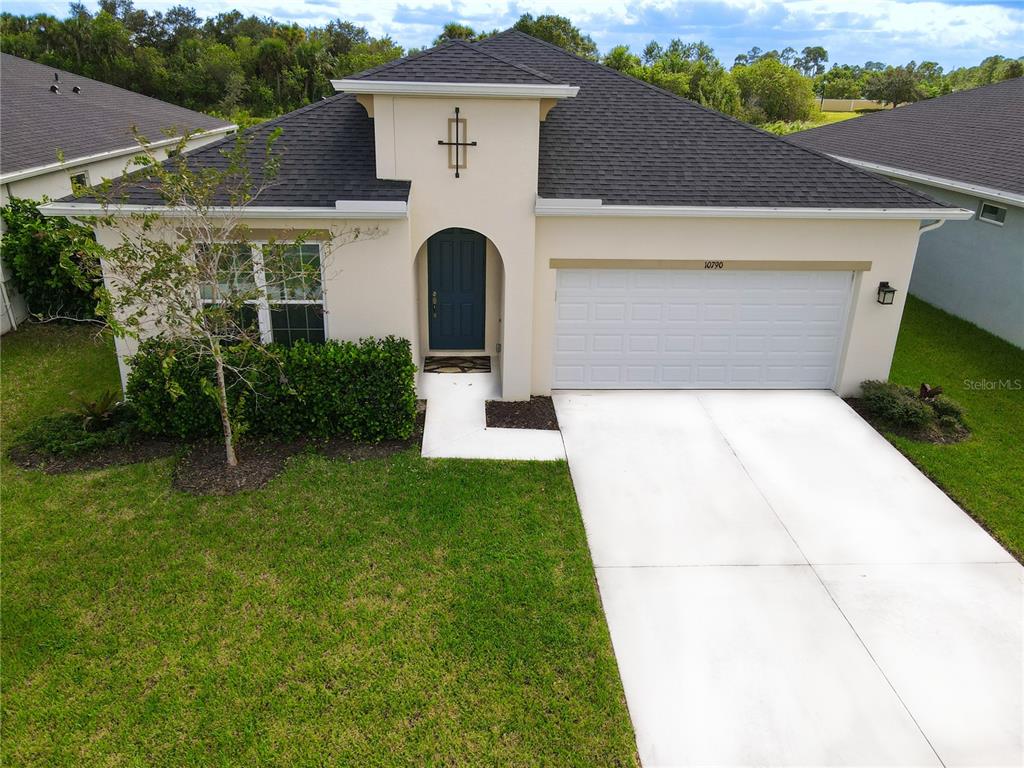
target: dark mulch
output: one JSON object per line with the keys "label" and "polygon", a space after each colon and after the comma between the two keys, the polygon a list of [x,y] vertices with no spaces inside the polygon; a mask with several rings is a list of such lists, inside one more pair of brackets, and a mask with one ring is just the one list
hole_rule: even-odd
{"label": "dark mulch", "polygon": [[226,464],[223,444],[217,440],[196,444],[176,465],[172,483],[177,490],[200,495],[227,495],[261,488],[283,471],[289,458],[305,450],[313,450],[329,458],[346,460],[350,462],[387,457],[421,445],[425,415],[425,401],[418,404],[416,426],[412,435],[407,440],[392,440],[375,443],[358,442],[348,438],[336,437],[320,440],[299,439],[294,441],[264,440],[242,441],[236,448],[238,466],[230,467]]}
{"label": "dark mulch", "polygon": [[238,464],[235,468],[226,465],[224,445],[219,441],[200,442],[192,446],[188,453],[179,460],[174,470],[172,484],[177,490],[200,495],[227,495],[247,490],[253,490],[261,488],[282,471],[288,459],[306,447],[306,441],[264,441],[252,440],[239,443],[236,448]]}
{"label": "dark mulch", "polygon": [[486,401],[486,427],[552,430],[559,430],[557,418],[551,397],[543,396],[534,396],[528,401]]}
{"label": "dark mulch", "polygon": [[858,398],[845,398],[845,402],[866,421],[880,433],[884,434],[889,433],[917,441],[938,444],[952,444],[960,442],[967,438],[971,434],[969,429],[961,424],[947,429],[936,426],[930,426],[919,428],[909,428],[896,426],[878,417],[864,406],[862,399]]}
{"label": "dark mulch", "polygon": [[38,451],[19,446],[12,447],[8,453],[8,458],[17,466],[24,469],[41,471],[47,474],[55,475],[81,471],[94,470],[143,462],[174,455],[179,448],[179,444],[167,439],[157,438],[149,438],[123,446],[110,446],[74,456],[58,456],[45,451]]}

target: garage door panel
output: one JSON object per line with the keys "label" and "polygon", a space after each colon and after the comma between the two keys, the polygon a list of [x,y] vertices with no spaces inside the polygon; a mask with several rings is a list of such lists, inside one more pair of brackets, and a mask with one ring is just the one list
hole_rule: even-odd
{"label": "garage door panel", "polygon": [[692,270],[559,270],[555,336],[554,388],[639,388],[722,387],[831,388],[845,332],[852,278],[850,272],[707,272]]}

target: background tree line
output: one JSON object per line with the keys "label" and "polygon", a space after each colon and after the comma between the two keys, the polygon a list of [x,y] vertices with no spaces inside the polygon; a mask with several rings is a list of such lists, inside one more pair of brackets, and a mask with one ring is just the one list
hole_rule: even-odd
{"label": "background tree line", "polygon": [[[132,0],[101,0],[96,13],[75,2],[64,20],[44,14],[32,16],[0,15],[0,47],[8,53],[64,69],[197,110],[224,115],[244,124],[250,116],[264,118],[288,112],[334,92],[329,81],[417,51],[404,48],[389,37],[373,37],[365,28],[339,18],[322,27],[305,27],[230,11],[202,20],[194,9],[178,5],[164,12],[135,9]],[[821,46],[764,51],[756,47],[736,57],[728,70],[705,41],[687,42],[676,39],[663,46],[653,40],[637,53],[620,44],[602,55],[594,41],[563,16],[523,14],[514,27],[587,58],[723,112],[757,124],[813,119],[819,98],[869,98],[889,104],[900,104],[1024,75],[1024,60],[991,55],[978,65],[945,72],[935,61],[894,66],[870,61],[862,65],[829,64],[829,53]],[[434,43],[452,39],[478,40],[495,33],[452,22],[444,26]]]}

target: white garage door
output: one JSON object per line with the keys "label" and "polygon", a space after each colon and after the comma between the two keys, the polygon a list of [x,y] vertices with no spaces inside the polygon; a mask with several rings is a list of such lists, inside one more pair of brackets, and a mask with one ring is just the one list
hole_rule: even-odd
{"label": "white garage door", "polygon": [[853,277],[851,272],[560,269],[557,274],[553,388],[832,388],[844,337]]}

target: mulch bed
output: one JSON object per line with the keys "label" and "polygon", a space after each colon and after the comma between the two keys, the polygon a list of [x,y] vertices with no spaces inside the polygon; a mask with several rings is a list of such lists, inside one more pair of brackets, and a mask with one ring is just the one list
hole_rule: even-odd
{"label": "mulch bed", "polygon": [[236,448],[238,467],[227,467],[225,460],[224,446],[221,441],[213,440],[186,446],[181,443],[162,439],[149,439],[124,447],[114,447],[72,457],[58,457],[38,452],[30,452],[13,448],[7,453],[12,462],[23,469],[40,470],[50,474],[61,474],[145,461],[172,455],[184,448],[188,451],[177,461],[173,472],[172,485],[177,490],[198,495],[227,495],[261,488],[283,471],[289,458],[305,450],[313,450],[328,458],[351,462],[386,457],[421,445],[425,418],[425,401],[419,401],[415,430],[409,439],[366,443],[340,437],[318,440],[301,439],[292,441],[268,440],[242,440]]}
{"label": "mulch bed", "polygon": [[895,427],[891,424],[880,419],[864,407],[863,401],[859,398],[844,398],[845,402],[865,420],[881,434],[889,433],[920,442],[926,442],[936,444],[954,444],[962,441],[970,435],[970,430],[963,426],[950,430],[946,430],[935,427],[929,427],[914,429]]}
{"label": "mulch bed", "polygon": [[238,463],[237,467],[229,467],[225,461],[225,451],[223,442],[213,441],[198,443],[178,462],[174,469],[172,485],[177,490],[198,495],[228,495],[243,491],[261,488],[282,471],[288,459],[306,447],[306,441],[253,441],[239,442],[236,448]]}
{"label": "mulch bed", "polygon": [[528,401],[486,401],[486,426],[492,428],[509,428],[551,430],[559,430],[557,418],[551,397],[543,396],[534,396]]}
{"label": "mulch bed", "polygon": [[47,474],[55,475],[81,471],[94,470],[143,462],[174,455],[179,449],[179,444],[167,439],[151,438],[123,446],[112,446],[76,456],[57,456],[47,452],[30,450],[19,447],[12,447],[8,453],[8,458],[17,466],[23,469],[42,471]]}

